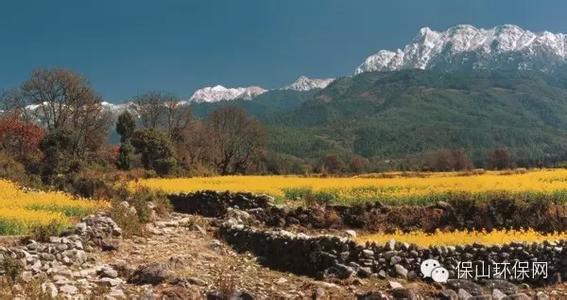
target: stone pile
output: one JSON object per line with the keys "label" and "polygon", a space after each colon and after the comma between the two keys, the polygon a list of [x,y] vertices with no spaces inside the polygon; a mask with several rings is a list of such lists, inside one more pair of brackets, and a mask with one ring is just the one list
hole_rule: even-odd
{"label": "stone pile", "polygon": [[24,245],[12,247],[0,247],[0,274],[6,272],[1,266],[5,266],[6,260],[10,260],[20,266],[22,270],[21,275],[22,280],[28,282],[35,280],[42,282],[41,287],[43,292],[53,297],[69,295],[73,296],[88,295],[97,287],[102,286],[110,289],[110,295],[117,297],[124,297],[123,293],[119,288],[122,282],[117,273],[111,266],[97,265],[95,261],[89,257],[89,253],[95,250],[95,247],[100,247],[104,250],[109,249],[107,245],[117,246],[117,242],[121,239],[122,232],[118,225],[109,217],[102,215],[92,215],[82,219],[74,228],[63,232],[61,236],[51,236],[45,243],[32,240],[28,240]]}

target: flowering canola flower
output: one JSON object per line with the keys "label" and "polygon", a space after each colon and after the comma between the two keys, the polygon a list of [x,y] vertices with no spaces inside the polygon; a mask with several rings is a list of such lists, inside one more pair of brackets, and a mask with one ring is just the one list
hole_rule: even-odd
{"label": "flowering canola flower", "polygon": [[382,174],[382,178],[366,178],[362,177],[340,178],[325,178],[290,176],[232,176],[156,179],[142,179],[135,184],[171,193],[190,192],[202,190],[263,193],[282,199],[292,200],[303,197],[307,193],[312,193],[323,198],[344,202],[359,202],[379,200],[390,204],[401,203],[410,204],[429,203],[433,201],[446,200],[457,195],[464,194],[481,199],[495,193],[504,193],[520,199],[531,199],[539,196],[560,203],[567,203],[567,169],[545,169],[536,171],[516,172],[484,172],[483,174],[466,176],[462,173],[451,172],[437,173],[421,173],[414,177],[407,177],[400,173],[392,173]]}
{"label": "flowering canola flower", "polygon": [[405,233],[398,231],[394,233],[378,233],[365,235],[361,235],[357,240],[359,243],[374,242],[378,244],[383,244],[393,239],[399,242],[403,242],[411,244],[415,244],[422,247],[437,246],[446,246],[467,245],[475,243],[486,245],[493,245],[506,244],[514,242],[527,243],[540,243],[546,241],[564,240],[567,239],[567,232],[546,234],[540,233],[531,229],[525,230],[494,230],[489,232],[483,231],[460,231],[446,232],[438,231],[434,233],[425,233],[421,231],[416,231]]}
{"label": "flowering canola flower", "polygon": [[60,192],[25,191],[15,184],[6,180],[0,180],[0,235],[7,235],[26,234],[31,232],[35,227],[53,224],[60,228],[70,224],[72,220],[108,206],[107,202],[75,198],[67,194]]}

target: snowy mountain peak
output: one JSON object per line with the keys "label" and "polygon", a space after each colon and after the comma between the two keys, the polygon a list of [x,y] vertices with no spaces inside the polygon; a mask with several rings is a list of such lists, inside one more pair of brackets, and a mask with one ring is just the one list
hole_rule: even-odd
{"label": "snowy mountain peak", "polygon": [[243,88],[242,87],[236,88],[226,88],[221,85],[217,85],[212,87],[205,87],[194,92],[194,93],[190,99],[191,102],[195,102],[199,103],[204,102],[216,102],[226,100],[231,100],[242,99],[249,100],[257,96],[268,91],[260,87],[254,86]]}
{"label": "snowy mountain peak", "polygon": [[333,78],[317,79],[307,77],[302,75],[295,82],[290,85],[283,88],[287,90],[304,91],[308,91],[314,89],[322,89],[328,86],[328,85],[335,80]]}
{"label": "snowy mountain peak", "polygon": [[515,69],[548,71],[560,64],[567,62],[567,35],[560,33],[555,34],[548,32],[535,33],[511,24],[507,24],[488,29],[477,28],[471,25],[458,25],[441,32],[434,31],[427,27],[421,28],[418,34],[411,42],[403,48],[395,51],[381,50],[369,57],[355,70],[355,74],[373,71],[393,71],[403,69],[438,69],[445,70],[468,69]]}

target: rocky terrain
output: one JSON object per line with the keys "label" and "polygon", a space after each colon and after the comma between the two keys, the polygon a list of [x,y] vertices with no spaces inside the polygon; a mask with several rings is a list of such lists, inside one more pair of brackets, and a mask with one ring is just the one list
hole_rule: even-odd
{"label": "rocky terrain", "polygon": [[523,245],[509,245],[501,247],[499,253],[539,255],[557,263],[549,268],[553,281],[511,282],[500,280],[488,280],[477,282],[466,280],[450,280],[445,284],[424,281],[410,260],[419,260],[423,256],[448,258],[442,262],[448,263],[452,254],[465,253],[479,255],[492,249],[478,245],[456,249],[445,247],[437,253],[393,241],[383,245],[358,245],[341,236],[354,236],[355,232],[342,229],[321,231],[295,226],[284,230],[272,228],[239,207],[252,211],[264,210],[270,205],[269,198],[258,196],[259,202],[242,194],[238,195],[226,194],[222,196],[210,194],[201,201],[216,204],[216,212],[207,205],[208,215],[175,213],[147,224],[143,235],[123,239],[120,227],[105,215],[90,216],[58,237],[50,237],[44,242],[28,240],[15,241],[0,249],[3,275],[11,275],[15,264],[23,267],[12,287],[3,283],[0,296],[10,298],[64,298],[79,299],[104,297],[108,299],[134,298],[145,299],[271,299],[280,298],[297,299],[563,299],[567,296],[567,286],[561,278],[565,269],[565,244],[535,246],[534,250]]}

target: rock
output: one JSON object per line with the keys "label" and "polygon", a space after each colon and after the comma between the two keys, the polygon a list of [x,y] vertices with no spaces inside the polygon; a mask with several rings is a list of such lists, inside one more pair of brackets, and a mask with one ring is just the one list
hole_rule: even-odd
{"label": "rock", "polygon": [[458,300],[459,298],[458,294],[454,290],[448,289],[444,289],[439,292],[439,295],[438,295],[441,300]]}
{"label": "rock", "polygon": [[403,278],[407,278],[408,272],[408,270],[406,268],[399,264],[393,265],[396,272],[399,276]]}
{"label": "rock", "polygon": [[75,295],[78,291],[78,290],[75,286],[69,285],[64,285],[60,287],[59,290],[61,293],[71,295]]}
{"label": "rock", "polygon": [[97,273],[102,277],[114,278],[118,277],[118,272],[115,270],[109,267],[104,267]]}
{"label": "rock", "polygon": [[387,249],[391,251],[397,250],[396,249],[396,241],[393,239],[391,239],[386,245]]}
{"label": "rock", "polygon": [[406,288],[396,288],[391,291],[392,295],[394,299],[417,300],[418,299],[417,296],[413,290]]}
{"label": "rock", "polygon": [[193,224],[193,228],[201,234],[201,235],[206,236],[207,233],[205,229],[197,224]]}
{"label": "rock", "polygon": [[317,287],[319,288],[315,288],[313,291],[311,299],[316,300],[320,300],[326,299],[327,296],[325,291],[323,288]]}
{"label": "rock", "polygon": [[483,292],[481,287],[477,284],[473,282],[468,280],[458,279],[450,279],[447,281],[447,285],[453,289],[453,290],[458,291],[461,289],[465,290],[467,293],[473,296],[481,295]]}
{"label": "rock", "polygon": [[115,251],[119,249],[120,241],[116,239],[106,239],[102,241],[100,246],[101,246],[102,251]]}
{"label": "rock", "polygon": [[25,271],[21,273],[21,279],[25,282],[30,282],[32,280],[32,276],[33,276],[31,271]]}
{"label": "rock", "polygon": [[211,291],[206,294],[206,299],[209,300],[222,300],[226,299],[235,300],[253,300],[254,298],[252,295],[246,292],[239,292],[237,291],[230,294],[227,294],[227,292],[219,291]]}
{"label": "rock", "polygon": [[437,207],[443,209],[450,209],[452,208],[451,204],[447,203],[449,202],[442,201],[438,201],[436,204]]}
{"label": "rock", "polygon": [[209,246],[210,249],[216,250],[222,248],[222,242],[218,241],[220,240],[213,239],[215,240],[212,240]]}
{"label": "rock", "polygon": [[169,272],[164,264],[158,263],[151,263],[149,264],[140,265],[129,279],[129,283],[140,284],[150,284],[155,285],[159,284],[163,282],[170,276]]}
{"label": "rock", "polygon": [[314,281],[313,284],[314,284],[327,289],[340,289],[341,287],[335,284],[327,282],[321,281]]}
{"label": "rock", "polygon": [[518,292],[518,288],[516,285],[505,280],[488,280],[485,282],[485,286],[489,289],[494,290],[492,289],[496,289],[498,290],[506,295],[514,294]]}
{"label": "rock", "polygon": [[483,295],[473,296],[470,298],[468,299],[473,300],[493,300],[492,296],[488,294],[487,295]]}
{"label": "rock", "polygon": [[507,300],[528,300],[533,299],[524,293],[518,293],[516,294],[510,295],[505,298]]}
{"label": "rock", "polygon": [[357,300],[379,300],[390,299],[390,297],[381,291],[371,291],[364,294],[357,295]]}
{"label": "rock", "polygon": [[207,284],[205,281],[199,278],[195,277],[190,277],[186,278],[187,282],[193,285],[204,286],[208,285]]}
{"label": "rock", "polygon": [[367,267],[360,267],[358,270],[357,275],[362,278],[366,278],[371,276],[372,275],[372,271],[371,268]]}
{"label": "rock", "polygon": [[77,249],[83,250],[83,245],[81,241],[79,240],[77,240],[73,242],[73,247]]}
{"label": "rock", "polygon": [[473,297],[472,296],[472,295],[462,288],[458,290],[458,298],[461,300],[468,300]]}
{"label": "rock", "polygon": [[506,297],[506,294],[501,291],[498,289],[493,289],[492,293],[492,297],[494,300],[498,300],[502,299]]}
{"label": "rock", "polygon": [[395,265],[401,262],[402,260],[403,259],[399,256],[394,256],[390,258],[390,265]]}
{"label": "rock", "polygon": [[106,295],[113,298],[125,299],[126,297],[123,290],[118,288],[112,288],[108,294]]}
{"label": "rock", "polygon": [[391,289],[403,288],[403,285],[396,281],[388,281],[389,285]]}
{"label": "rock", "polygon": [[537,293],[535,297],[536,300],[548,300],[551,298],[543,292],[541,291],[537,292]]}
{"label": "rock", "polygon": [[560,272],[556,272],[551,276],[550,281],[551,284],[558,284],[562,283],[562,277]]}
{"label": "rock", "polygon": [[75,230],[80,234],[85,233],[87,230],[87,224],[83,222],[78,223],[75,227]]}
{"label": "rock", "polygon": [[358,236],[357,235],[356,231],[352,230],[345,230],[346,235],[350,238],[354,239]]}
{"label": "rock", "polygon": [[102,278],[98,281],[101,285],[110,287],[114,287],[120,285],[122,282],[123,281],[119,278],[111,278],[105,277],[103,278]]}
{"label": "rock", "polygon": [[417,279],[418,277],[417,273],[416,272],[412,270],[413,271],[409,271],[407,276],[408,280],[411,280],[412,281]]}
{"label": "rock", "polygon": [[330,278],[335,277],[341,279],[345,279],[350,277],[354,273],[354,269],[350,267],[343,264],[337,263],[335,266],[328,268],[324,271],[324,277],[326,278]]}
{"label": "rock", "polygon": [[41,288],[42,292],[43,293],[51,297],[52,298],[56,298],[58,294],[58,290],[55,284],[54,284],[50,282],[45,282],[41,284]]}
{"label": "rock", "polygon": [[62,239],[61,237],[51,236],[49,238],[49,243],[56,244],[58,244],[62,243]]}
{"label": "rock", "polygon": [[364,258],[374,258],[374,252],[372,250],[364,249],[361,253]]}

